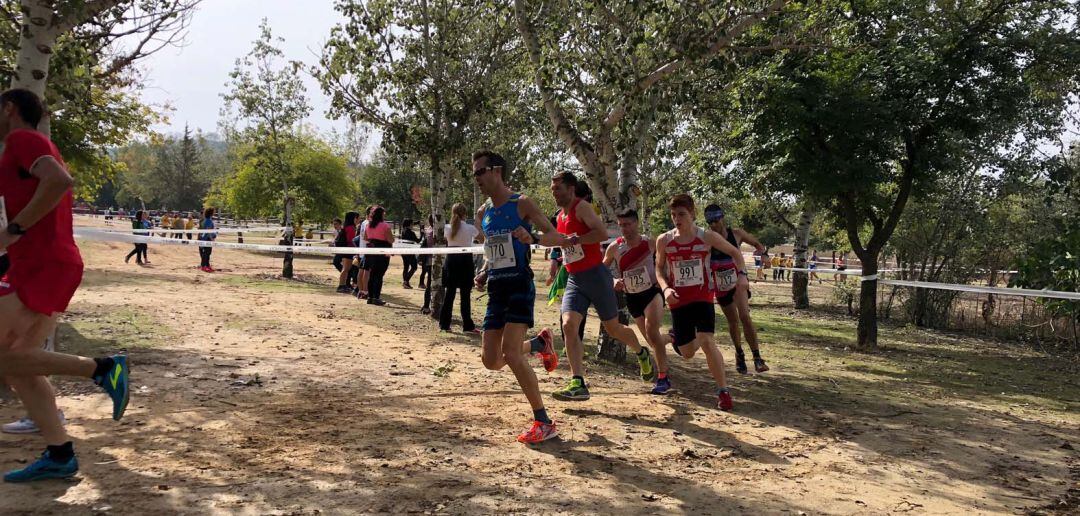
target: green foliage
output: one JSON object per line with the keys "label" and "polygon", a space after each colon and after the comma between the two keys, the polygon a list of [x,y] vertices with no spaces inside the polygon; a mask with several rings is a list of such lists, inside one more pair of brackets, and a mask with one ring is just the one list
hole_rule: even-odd
{"label": "green foliage", "polygon": [[266,166],[266,158],[259,145],[250,142],[238,145],[230,151],[234,154],[233,169],[230,174],[218,181],[207,201],[211,205],[219,206],[240,217],[247,218],[278,217],[283,213],[281,187],[282,180],[289,185],[289,193],[295,200],[294,212],[296,221],[322,222],[342,215],[350,206],[356,189],[350,180],[345,158],[333,150],[330,145],[311,135],[299,135],[284,140],[281,150],[282,168],[278,170]]}
{"label": "green foliage", "polygon": [[[94,199],[98,191],[123,168],[109,156],[108,149],[126,145],[133,135],[147,132],[151,125],[162,120],[162,116],[138,99],[138,87],[133,78],[135,72],[126,66],[107,74],[105,68],[112,64],[97,38],[67,34],[58,38],[50,62],[45,98],[51,113],[51,138],[60,150],[76,181],[75,194],[78,199]],[[19,43],[19,26],[15,23],[0,23],[0,60],[7,65],[0,65],[0,83],[10,84],[14,75],[13,66]]]}
{"label": "green foliage", "polygon": [[402,220],[406,218],[418,221],[425,203],[417,205],[412,192],[424,182],[423,174],[411,165],[380,153],[372,162],[361,166],[359,170],[359,191],[360,207],[377,204],[382,205],[387,211],[386,217],[391,220]]}
{"label": "green foliage", "polygon": [[[1045,184],[1045,203],[1039,207],[1047,218],[1039,224],[1038,233],[1034,236],[1026,253],[1016,259],[1018,273],[1013,279],[1014,284],[1021,287],[1074,292],[1080,291],[1080,147],[1074,145],[1070,156],[1053,169]],[[1071,314],[1074,319],[1080,317],[1080,302],[1063,300],[1042,300],[1055,314]]]}
{"label": "green foliage", "polygon": [[[920,197],[940,179],[981,166],[999,170],[1002,163],[1031,153],[1035,141],[1060,134],[1069,93],[1077,90],[1080,55],[1075,48],[1076,28],[1052,21],[1076,17],[1077,4],[1058,0],[1030,2],[973,2],[946,6],[935,3],[885,0],[863,4],[848,13],[848,3],[822,4],[823,12],[844,12],[830,35],[837,47],[819,51],[792,51],[756,61],[731,90],[740,112],[730,132],[739,144],[738,156],[750,177],[773,188],[818,201],[835,212],[859,253],[862,247],[880,249],[889,238],[910,193]],[[858,234],[865,225],[874,228],[867,240]]]}
{"label": "green foliage", "polygon": [[122,167],[114,179],[108,183],[115,191],[114,198],[99,196],[100,203],[105,206],[164,208],[174,210],[200,210],[204,205],[203,201],[213,181],[225,175],[229,168],[228,155],[222,142],[191,131],[186,128],[182,136],[157,137],[125,146],[115,152],[115,159]]}
{"label": "green foliage", "polygon": [[513,28],[506,5],[480,0],[441,2],[339,1],[336,8],[346,20],[333,29],[318,66],[311,70],[331,99],[330,116],[370,124],[383,130],[383,149],[402,163],[419,163],[427,175],[427,188],[434,210],[442,220],[451,201],[471,201],[470,152],[500,130],[511,132],[527,126],[515,116],[493,116],[494,107],[511,105],[517,93],[512,91],[504,72],[512,67]]}

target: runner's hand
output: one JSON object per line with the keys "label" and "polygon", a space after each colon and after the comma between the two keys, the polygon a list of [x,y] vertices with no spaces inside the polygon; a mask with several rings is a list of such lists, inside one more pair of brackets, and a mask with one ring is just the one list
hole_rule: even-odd
{"label": "runner's hand", "polygon": [[482,289],[486,284],[488,277],[488,273],[485,269],[484,271],[482,271],[474,277],[474,282],[478,289]]}
{"label": "runner's hand", "polygon": [[614,288],[617,292],[621,292],[625,291],[625,287],[623,278],[619,278],[615,280],[614,284]]}
{"label": "runner's hand", "polygon": [[668,305],[670,306],[678,301],[679,297],[677,293],[674,288],[668,287],[665,291],[665,299]]}
{"label": "runner's hand", "polygon": [[748,275],[744,274],[737,274],[736,288],[747,290],[749,289],[749,280]]}
{"label": "runner's hand", "polygon": [[528,245],[531,245],[533,242],[532,235],[523,227],[519,226],[512,231],[512,236],[519,241]]}

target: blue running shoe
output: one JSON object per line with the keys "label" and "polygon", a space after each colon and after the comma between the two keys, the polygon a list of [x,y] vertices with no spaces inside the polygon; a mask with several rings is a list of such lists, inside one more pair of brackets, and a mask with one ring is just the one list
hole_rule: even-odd
{"label": "blue running shoe", "polygon": [[672,387],[669,377],[658,378],[654,387],[651,392],[651,394],[662,395],[667,394]]}
{"label": "blue running shoe", "polygon": [[126,355],[115,355],[110,358],[114,361],[114,365],[106,375],[100,376],[94,378],[95,383],[103,388],[113,401],[113,419],[119,421],[123,416],[129,401],[129,369]]}
{"label": "blue running shoe", "polygon": [[78,462],[74,456],[66,462],[62,463],[54,461],[49,455],[47,450],[39,459],[22,469],[10,471],[4,475],[3,480],[10,483],[18,483],[49,479],[58,479],[69,478],[75,475],[78,471]]}

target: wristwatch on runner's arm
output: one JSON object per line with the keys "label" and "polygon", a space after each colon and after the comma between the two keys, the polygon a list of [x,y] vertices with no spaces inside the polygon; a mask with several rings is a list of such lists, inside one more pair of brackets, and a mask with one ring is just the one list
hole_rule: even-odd
{"label": "wristwatch on runner's arm", "polygon": [[14,236],[24,235],[26,232],[26,230],[22,228],[20,224],[12,222],[6,226],[6,232]]}

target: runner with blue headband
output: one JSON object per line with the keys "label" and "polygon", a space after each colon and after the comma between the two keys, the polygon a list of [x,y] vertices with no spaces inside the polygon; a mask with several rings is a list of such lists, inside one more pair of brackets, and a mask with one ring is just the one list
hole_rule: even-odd
{"label": "runner with blue headband", "polygon": [[[770,369],[761,356],[757,332],[750,315],[749,301],[751,294],[748,286],[744,288],[737,286],[737,275],[732,257],[716,249],[712,249],[711,264],[716,292],[716,301],[720,306],[728,325],[728,330],[736,351],[736,369],[741,374],[746,374],[748,370],[740,336],[740,322],[742,327],[742,332],[751,349],[756,372],[761,373]],[[728,227],[725,221],[723,208],[715,204],[711,204],[705,208],[705,217],[710,229],[717,233],[737,248],[744,242],[754,246],[758,252],[765,253],[765,248],[754,236],[743,230]]]}

